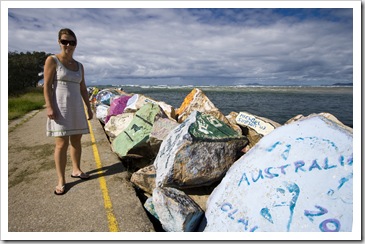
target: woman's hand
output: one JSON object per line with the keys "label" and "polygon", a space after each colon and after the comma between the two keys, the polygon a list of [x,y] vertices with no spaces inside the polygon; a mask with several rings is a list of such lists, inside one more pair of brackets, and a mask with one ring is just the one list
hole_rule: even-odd
{"label": "woman's hand", "polygon": [[52,107],[50,106],[48,107],[47,108],[47,117],[52,120],[56,119],[56,115]]}
{"label": "woman's hand", "polygon": [[88,120],[91,120],[93,117],[93,113],[91,108],[89,107],[87,112],[88,114]]}

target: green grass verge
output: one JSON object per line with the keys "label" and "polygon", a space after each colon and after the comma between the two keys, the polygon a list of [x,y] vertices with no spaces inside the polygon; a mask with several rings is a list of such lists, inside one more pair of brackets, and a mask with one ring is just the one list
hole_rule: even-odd
{"label": "green grass verge", "polygon": [[45,102],[43,94],[43,90],[42,86],[37,88],[33,88],[28,90],[24,93],[20,95],[16,96],[9,97],[8,100],[8,121],[13,120],[21,117],[31,111],[43,108]]}

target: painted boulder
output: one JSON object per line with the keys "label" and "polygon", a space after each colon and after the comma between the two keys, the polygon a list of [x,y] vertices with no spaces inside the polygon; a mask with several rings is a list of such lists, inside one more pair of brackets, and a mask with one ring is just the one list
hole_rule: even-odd
{"label": "painted boulder", "polygon": [[268,134],[276,128],[280,126],[281,125],[269,119],[251,114],[247,112],[241,112],[237,115],[236,120],[237,124],[244,127],[247,127],[253,130],[257,133],[264,136]]}
{"label": "painted boulder", "polygon": [[263,117],[257,116],[247,112],[241,112],[236,115],[235,119],[236,123],[242,127],[242,133],[248,137],[249,143],[250,148],[251,148],[257,143],[261,140],[262,137],[268,134],[276,128],[281,126],[279,123]]}
{"label": "painted boulder", "polygon": [[272,232],[332,232],[343,231],[348,232],[352,230],[353,210],[353,138],[352,133],[330,120],[322,116],[314,116],[279,127],[263,138],[246,154],[234,163],[220,183],[209,197],[205,214],[207,222],[204,231],[247,232],[251,231]]}
{"label": "painted boulder", "polygon": [[138,111],[141,107],[148,103],[156,104],[160,106],[165,113],[169,118],[175,119],[175,109],[170,105],[166,104],[166,103],[161,101],[157,101],[151,98],[141,94],[134,94],[128,101],[126,106],[125,108],[125,112],[134,112]]}
{"label": "painted boulder", "polygon": [[184,122],[171,131],[163,141],[154,163],[156,170],[156,182],[157,186],[170,186],[180,188],[188,188],[209,185],[221,179],[230,166],[239,158],[242,149],[247,143],[247,139],[224,123],[211,115],[193,111],[190,115]]}
{"label": "painted boulder", "polygon": [[132,121],[129,123],[128,127],[119,134],[112,142],[112,150],[121,158],[122,158],[128,155],[133,156],[150,158],[154,158],[158,152],[153,151],[150,146],[148,142],[149,136],[152,130],[153,124],[158,117],[166,117],[165,113],[162,110],[157,104],[147,103],[140,108],[135,114]]}
{"label": "painted boulder", "polygon": [[193,111],[197,111],[208,114],[212,115],[218,119],[222,121],[239,133],[241,133],[240,127],[235,124],[231,124],[229,121],[219,110],[204,93],[203,91],[195,87],[185,98],[183,102],[180,107],[176,110],[177,120],[180,123],[184,121]]}
{"label": "painted boulder", "polygon": [[110,106],[107,117],[106,116],[105,122],[107,123],[112,116],[115,116],[123,113],[128,101],[131,97],[132,96],[122,95],[119,97],[115,97],[117,98],[113,99],[110,105]]}
{"label": "painted boulder", "polygon": [[100,120],[99,121],[103,123],[104,124],[105,124],[105,120],[108,114],[108,109],[109,111],[110,106],[103,104],[99,104],[96,108],[96,118]]}
{"label": "painted boulder", "polygon": [[96,101],[97,105],[104,104],[108,106],[110,106],[112,99],[118,97],[124,93],[119,90],[115,89],[104,89],[100,91],[99,91],[97,95],[96,96]]}
{"label": "painted boulder", "polygon": [[140,169],[132,174],[130,181],[137,187],[149,194],[152,194],[153,190],[156,186],[155,180],[156,178],[156,171],[154,166],[153,164]]}
{"label": "painted boulder", "polygon": [[166,118],[160,117],[154,122],[150,135],[149,142],[151,146],[156,146],[160,147],[160,146],[162,142],[172,130],[178,126],[179,126],[179,123],[175,122],[177,121],[170,118]]}
{"label": "painted boulder", "polygon": [[132,120],[133,120],[134,116],[135,113],[122,113],[122,114],[111,116],[108,122],[106,123],[104,127],[105,133],[109,136],[109,140],[112,142],[117,136],[127,128]]}
{"label": "painted boulder", "polygon": [[153,190],[152,201],[153,206],[146,208],[147,210],[151,211],[151,214],[157,217],[157,219],[161,222],[163,229],[169,232],[190,232],[195,230],[198,226],[204,214],[203,210],[187,195],[182,191],[174,188],[166,187],[162,188],[158,187]]}

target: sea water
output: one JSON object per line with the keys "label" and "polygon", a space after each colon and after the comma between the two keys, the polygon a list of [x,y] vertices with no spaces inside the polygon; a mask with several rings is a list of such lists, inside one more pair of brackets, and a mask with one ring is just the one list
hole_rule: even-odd
{"label": "sea water", "polygon": [[[274,87],[270,87],[264,86],[260,87],[224,86],[211,86],[201,87],[195,86],[202,90],[205,94],[224,115],[228,115],[231,111],[238,112],[248,112],[258,116],[265,117],[282,124],[293,117],[300,114],[307,116],[313,113],[327,112],[333,115],[343,123],[348,126],[353,127],[353,87],[297,87],[299,86],[285,87],[280,86]],[[156,100],[162,101],[178,109],[187,95],[191,92],[194,87],[190,86],[173,87],[169,86],[121,86],[125,92],[143,94]]]}

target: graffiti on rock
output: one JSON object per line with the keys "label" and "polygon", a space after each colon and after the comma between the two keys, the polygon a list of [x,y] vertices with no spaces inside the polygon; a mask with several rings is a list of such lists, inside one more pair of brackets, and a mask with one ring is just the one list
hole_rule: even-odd
{"label": "graffiti on rock", "polygon": [[269,167],[262,169],[257,169],[250,172],[243,172],[241,177],[238,183],[238,187],[246,183],[245,185],[249,186],[253,183],[255,183],[261,179],[271,179],[282,176],[282,175],[286,175],[289,170],[294,173],[303,172],[310,172],[316,170],[329,170],[335,168],[339,166],[345,166],[347,165],[352,166],[353,161],[352,154],[347,160],[346,164],[344,160],[345,156],[341,155],[338,160],[337,164],[330,164],[328,157],[325,157],[322,163],[319,163],[317,159],[312,160],[312,162],[304,162],[303,160],[299,160],[289,164],[284,164],[280,166],[274,167]]}
{"label": "graffiti on rock", "polygon": [[245,231],[254,232],[256,229],[257,231],[258,226],[256,225],[249,226],[249,220],[243,216],[235,216],[239,210],[238,209],[233,207],[231,203],[223,203],[221,206],[221,211],[228,213],[227,215],[229,219],[243,225],[243,230]]}
{"label": "graffiti on rock", "polygon": [[269,123],[266,122],[259,119],[254,116],[247,113],[241,112],[240,112],[236,118],[236,122],[239,124],[247,126],[254,129],[255,130],[259,133],[265,135],[275,129],[274,126]]}

